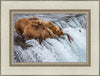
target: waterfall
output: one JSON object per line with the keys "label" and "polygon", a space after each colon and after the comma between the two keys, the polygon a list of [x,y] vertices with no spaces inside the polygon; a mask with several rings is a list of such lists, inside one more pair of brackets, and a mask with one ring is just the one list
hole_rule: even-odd
{"label": "waterfall", "polygon": [[[71,38],[71,44],[68,40],[68,39],[67,35],[62,36],[59,38],[52,38],[54,39],[47,38],[47,39],[43,41],[41,45],[39,44],[38,40],[33,39],[29,40],[25,40],[27,41],[25,42],[27,45],[31,45],[32,46],[25,48],[27,49],[23,49],[22,46],[14,44],[14,62],[86,62],[86,23],[87,19],[85,14],[76,14],[70,15],[70,14],[68,15],[64,14],[58,15],[60,14],[15,14],[14,17],[14,24],[16,20],[20,18],[24,18],[33,17],[33,16],[45,21],[50,21],[56,26],[57,26],[62,29],[62,31],[66,34],[68,34]],[[14,38],[15,40],[17,36],[18,38],[18,35],[15,30],[14,28]]]}

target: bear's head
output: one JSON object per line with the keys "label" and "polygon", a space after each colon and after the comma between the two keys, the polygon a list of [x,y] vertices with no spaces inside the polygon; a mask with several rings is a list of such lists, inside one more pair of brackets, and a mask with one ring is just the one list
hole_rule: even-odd
{"label": "bear's head", "polygon": [[59,37],[62,35],[64,35],[64,34],[61,29],[57,26],[54,25],[50,22],[48,22],[51,30],[53,31],[53,33]]}
{"label": "bear's head", "polygon": [[64,34],[61,29],[56,26],[52,29],[54,30],[53,33],[59,37],[62,35],[64,35]]}
{"label": "bear's head", "polygon": [[61,35],[65,35],[64,34],[61,29],[60,29],[56,31],[56,34],[59,38]]}

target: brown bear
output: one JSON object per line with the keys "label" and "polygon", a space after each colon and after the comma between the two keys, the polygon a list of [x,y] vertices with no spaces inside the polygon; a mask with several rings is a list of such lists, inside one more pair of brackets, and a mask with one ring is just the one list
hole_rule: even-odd
{"label": "brown bear", "polygon": [[[54,34],[58,37],[62,36],[60,35],[64,35],[64,34],[60,28],[54,25],[49,21],[47,21],[39,20],[38,18],[34,17],[33,16],[30,20],[31,22],[36,24],[38,25],[36,26],[41,25],[48,27],[51,31],[52,30]],[[33,19],[32,20],[32,18],[33,18]],[[36,19],[35,20],[35,18],[36,18]]]}
{"label": "brown bear", "polygon": [[52,24],[52,22],[48,21],[47,21],[43,24],[53,31],[54,34],[58,37],[60,37],[61,35],[65,35],[64,34],[60,28]]}
{"label": "brown bear", "polygon": [[18,35],[19,34],[22,38],[22,35],[24,31],[25,26],[27,26],[31,24],[31,22],[25,18],[20,18],[22,19],[18,19],[15,23],[15,29]]}
{"label": "brown bear", "polygon": [[51,30],[44,26],[39,26],[29,25],[25,27],[24,30],[24,35],[28,41],[29,40],[32,38],[36,39],[40,39],[39,40],[40,45],[43,39],[44,40],[47,38],[53,38],[53,32]]}
{"label": "brown bear", "polygon": [[37,22],[33,22],[33,23],[29,21],[29,20],[25,18],[20,18],[22,19],[18,19],[15,23],[15,29],[17,33],[18,33],[21,37],[24,31],[25,26],[32,25],[37,26]]}

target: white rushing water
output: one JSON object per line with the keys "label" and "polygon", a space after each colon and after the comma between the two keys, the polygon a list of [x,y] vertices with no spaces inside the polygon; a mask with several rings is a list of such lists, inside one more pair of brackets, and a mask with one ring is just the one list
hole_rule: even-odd
{"label": "white rushing water", "polygon": [[[81,14],[66,15],[68,14],[15,14],[14,17],[14,24],[16,20],[20,18],[23,18],[34,17],[32,16],[40,18],[42,20],[46,21],[50,21],[55,25],[62,29],[62,31],[66,34],[67,34],[71,37],[71,41],[72,43],[69,42],[67,37],[66,35],[62,36],[59,38],[52,38],[54,39],[47,38],[47,39],[43,41],[41,45],[39,44],[38,40],[33,39],[29,40],[26,40],[26,44],[32,45],[33,46],[26,48],[28,49],[21,49],[23,48],[19,45],[14,45],[14,62],[86,62],[86,16],[85,14],[79,15]],[[18,35],[15,30],[14,28],[14,37],[15,39]]]}

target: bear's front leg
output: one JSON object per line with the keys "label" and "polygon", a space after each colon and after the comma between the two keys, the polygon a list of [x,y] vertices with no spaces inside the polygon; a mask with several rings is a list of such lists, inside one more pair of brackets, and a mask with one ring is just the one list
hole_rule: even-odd
{"label": "bear's front leg", "polygon": [[40,36],[39,41],[40,45],[42,42],[42,38]]}

